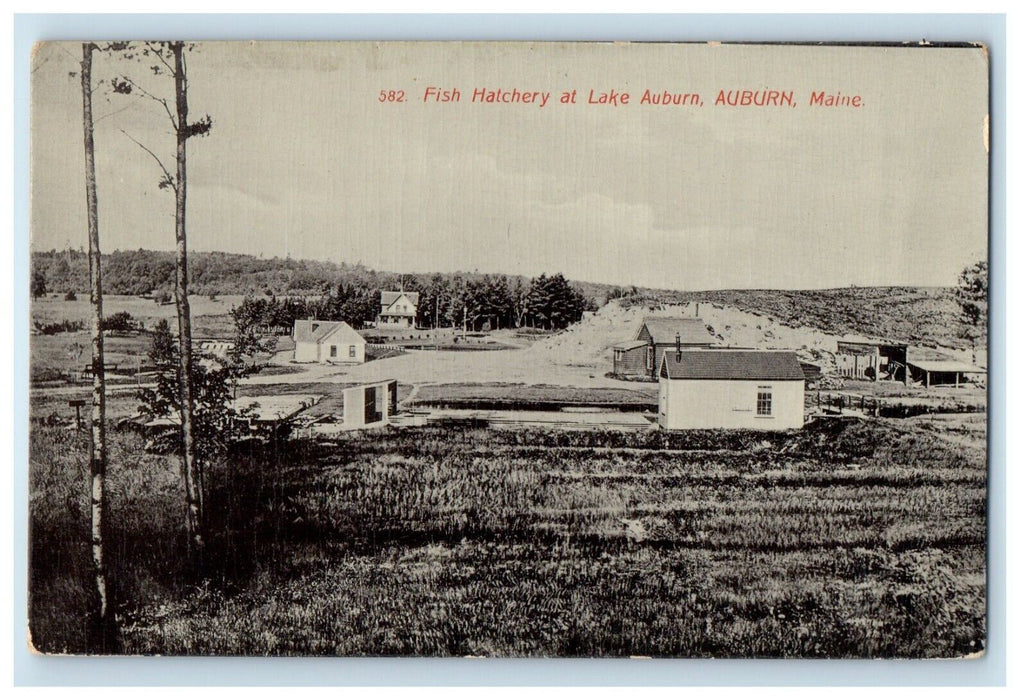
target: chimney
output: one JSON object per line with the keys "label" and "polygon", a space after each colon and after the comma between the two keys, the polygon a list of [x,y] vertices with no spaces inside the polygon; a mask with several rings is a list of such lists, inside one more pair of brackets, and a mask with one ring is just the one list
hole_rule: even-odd
{"label": "chimney", "polygon": [[676,339],[675,343],[676,347],[676,361],[680,362],[682,357],[681,342],[680,334],[679,331],[676,335]]}

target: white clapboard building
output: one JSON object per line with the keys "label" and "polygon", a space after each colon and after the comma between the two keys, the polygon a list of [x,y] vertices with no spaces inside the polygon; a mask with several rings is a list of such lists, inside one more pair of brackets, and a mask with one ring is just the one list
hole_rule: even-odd
{"label": "white clapboard building", "polygon": [[344,321],[295,320],[292,337],[295,343],[294,361],[304,363],[353,364],[363,363],[365,359],[366,342],[363,337]]}
{"label": "white clapboard building", "polygon": [[393,291],[381,291],[380,311],[376,320],[376,327],[383,329],[399,329],[414,328],[416,324],[416,317],[419,300],[419,293],[415,292]]}
{"label": "white clapboard building", "polygon": [[804,420],[804,373],[794,353],[782,351],[712,349],[668,350],[663,354],[659,374],[659,426],[668,430],[741,428],[760,430],[781,430],[802,428]]}

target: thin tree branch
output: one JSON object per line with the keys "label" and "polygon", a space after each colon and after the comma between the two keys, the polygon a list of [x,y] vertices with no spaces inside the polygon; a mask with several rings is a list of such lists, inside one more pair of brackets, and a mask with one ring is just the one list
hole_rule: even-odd
{"label": "thin tree branch", "polygon": [[174,70],[171,65],[167,62],[163,56],[163,47],[160,42],[146,42],[146,45],[157,58],[163,64],[170,74],[174,75]]}
{"label": "thin tree branch", "polygon": [[169,107],[167,100],[151,93],[140,86],[126,75],[121,78],[136,90],[143,95],[162,105],[174,128],[177,132],[178,125],[176,120]]}
{"label": "thin tree branch", "polygon": [[122,129],[118,129],[122,133],[153,158],[157,163],[163,172],[169,187],[173,188],[173,191],[177,192],[177,184],[166,167],[156,154],[129,134]]}
{"label": "thin tree branch", "polygon": [[99,122],[109,117],[114,116],[135,106],[134,104],[129,104],[119,109],[114,111],[106,114],[98,118],[94,119],[94,124]]}

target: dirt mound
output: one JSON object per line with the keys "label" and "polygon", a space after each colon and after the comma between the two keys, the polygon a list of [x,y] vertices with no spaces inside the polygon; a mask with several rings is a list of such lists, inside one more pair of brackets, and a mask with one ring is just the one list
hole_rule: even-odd
{"label": "dirt mound", "polygon": [[[697,316],[695,303],[622,307],[618,302],[611,302],[562,333],[538,342],[528,351],[539,359],[558,364],[593,367],[606,371],[612,368],[613,346],[634,338],[643,320],[654,316],[679,319]],[[803,360],[832,364],[837,337],[813,329],[786,326],[766,316],[717,304],[699,303],[698,314],[712,331],[714,344],[720,346],[765,349],[794,349]]]}

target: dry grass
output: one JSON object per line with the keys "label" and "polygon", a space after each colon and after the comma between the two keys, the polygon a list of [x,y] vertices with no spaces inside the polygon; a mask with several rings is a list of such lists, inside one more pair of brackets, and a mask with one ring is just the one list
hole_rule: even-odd
{"label": "dry grass", "polygon": [[[986,469],[983,448],[937,441],[927,432],[883,422],[824,423],[790,435],[735,432],[657,433],[396,429],[353,435],[332,446],[295,442],[280,450],[238,455],[211,476],[212,566],[207,584],[186,586],[176,571],[178,494],[174,463],[163,457],[140,457],[133,437],[116,434],[112,469],[118,530],[119,617],[124,652],[137,653],[675,656],[898,657],[960,656],[981,650],[984,637]],[[81,649],[77,631],[85,571],[83,446],[41,426],[32,432],[33,552],[32,606],[33,636],[44,650]]]}

